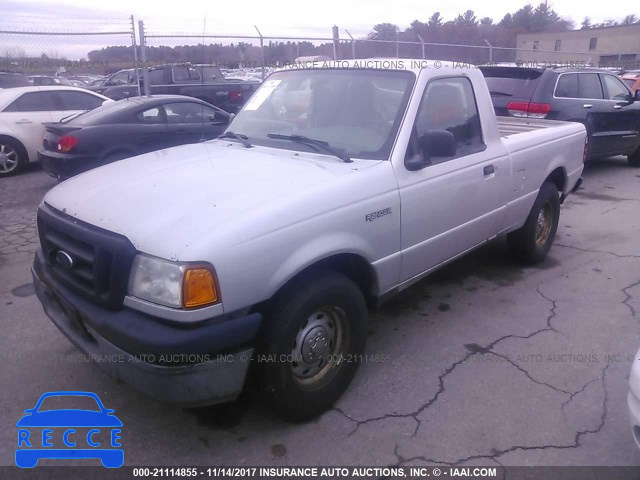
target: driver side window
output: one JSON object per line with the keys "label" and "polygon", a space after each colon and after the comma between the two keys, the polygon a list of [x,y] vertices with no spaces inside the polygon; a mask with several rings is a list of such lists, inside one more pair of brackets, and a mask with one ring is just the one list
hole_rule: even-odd
{"label": "driver side window", "polygon": [[438,163],[484,150],[486,146],[483,141],[479,115],[471,82],[465,77],[451,77],[433,80],[427,86],[420,105],[415,125],[415,136],[417,141],[412,142],[413,149],[420,148],[421,140],[426,133],[434,131],[446,131],[452,134],[455,140],[456,148],[456,153],[453,157],[433,158],[431,163]]}

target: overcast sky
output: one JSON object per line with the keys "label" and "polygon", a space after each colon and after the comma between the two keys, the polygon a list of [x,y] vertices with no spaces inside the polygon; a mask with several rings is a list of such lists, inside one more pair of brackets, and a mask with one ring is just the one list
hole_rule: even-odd
{"label": "overcast sky", "polygon": [[[190,31],[201,34],[204,26],[208,32],[223,32],[254,33],[252,25],[257,24],[266,36],[296,31],[326,35],[333,24],[349,29],[353,34],[365,35],[375,23],[392,22],[405,29],[415,18],[424,21],[434,12],[439,11],[446,21],[469,9],[473,10],[478,18],[488,16],[498,22],[507,12],[513,12],[528,2],[521,0],[502,0],[498,2],[476,2],[468,0],[452,0],[433,2],[422,0],[345,0],[185,0],[161,2],[156,0],[112,0],[90,3],[85,0],[2,0],[2,27],[14,15],[24,16],[24,27],[29,16],[61,16],[69,19],[80,17],[97,19],[104,16],[125,18],[132,14],[138,19],[144,19],[148,29],[167,31]],[[579,24],[586,14],[594,23],[610,19],[620,19],[630,13],[640,13],[635,2],[616,0],[605,2],[595,2],[580,0],[554,0],[550,4],[560,15]],[[206,27],[202,23],[206,16]]]}
{"label": "overcast sky", "polygon": [[[468,0],[452,0],[433,2],[421,0],[182,0],[161,2],[157,0],[109,0],[90,3],[86,0],[1,0],[0,30],[77,32],[92,31],[120,31],[128,29],[129,16],[134,15],[136,20],[144,20],[147,33],[168,33],[257,35],[253,25],[257,25],[265,36],[303,36],[330,37],[332,25],[339,25],[341,38],[348,38],[345,28],[357,38],[364,38],[376,23],[393,22],[404,30],[415,19],[426,21],[435,11],[439,11],[446,22],[469,9],[473,9],[478,19],[487,16],[497,22],[507,13],[516,11],[528,2],[521,0],[502,0],[498,2],[480,2]],[[70,59],[84,58],[88,51],[107,45],[125,45],[130,43],[130,36],[124,35],[109,37],[60,37],[13,35],[0,33],[0,55],[17,48],[29,55],[39,55],[43,52],[53,56],[64,55]],[[583,0],[554,0],[549,3],[563,18],[573,20],[578,26],[586,15],[595,23],[611,19],[618,20],[634,12],[635,3],[628,1],[591,2]],[[149,45],[172,45],[188,43],[182,40],[149,39]],[[535,6],[540,0],[530,2]]]}

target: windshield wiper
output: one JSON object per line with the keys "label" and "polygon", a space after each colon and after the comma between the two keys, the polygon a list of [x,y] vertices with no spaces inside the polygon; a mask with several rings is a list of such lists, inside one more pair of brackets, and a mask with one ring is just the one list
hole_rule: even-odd
{"label": "windshield wiper", "polygon": [[505,96],[512,97],[513,95],[508,93],[496,91],[490,91],[490,95],[499,96]]}
{"label": "windshield wiper", "polygon": [[284,140],[289,140],[298,143],[304,144],[313,147],[317,147],[339,158],[346,163],[351,163],[352,161],[347,154],[343,151],[331,146],[328,142],[300,135],[291,135],[271,133],[266,135],[268,138]]}
{"label": "windshield wiper", "polygon": [[248,141],[248,137],[246,135],[240,134],[231,131],[227,131],[216,138],[220,139],[229,138],[234,139],[238,141],[243,144],[244,147],[247,148],[252,147],[252,144]]}
{"label": "windshield wiper", "polygon": [[83,111],[74,113],[64,117],[58,122],[62,123],[65,123],[76,117],[84,114],[88,112],[90,110],[85,110]]}

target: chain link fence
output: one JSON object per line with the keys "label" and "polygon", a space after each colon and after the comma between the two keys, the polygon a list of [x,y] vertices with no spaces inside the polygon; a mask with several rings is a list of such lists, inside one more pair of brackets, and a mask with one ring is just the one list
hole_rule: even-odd
{"label": "chain link fence", "polygon": [[[132,18],[86,18],[72,19],[54,16],[13,16],[0,18],[0,71],[21,73],[29,77],[29,81],[35,85],[70,84],[77,86],[87,86],[93,81],[123,68],[130,68],[134,66],[136,37]],[[102,54],[105,48],[116,55],[106,56]]]}
{"label": "chain link fence", "polygon": [[202,28],[202,34],[193,33],[193,24],[181,32],[156,19],[147,23],[135,22],[133,18],[67,18],[48,16],[13,16],[0,18],[0,71],[15,71],[31,76],[99,76],[138,66],[146,67],[170,63],[215,64],[222,68],[225,75],[240,79],[259,80],[273,68],[289,64],[301,58],[347,59],[386,58],[411,58],[454,61],[475,64],[523,62],[524,66],[543,66],[555,64],[613,67],[620,66],[630,68],[637,67],[636,61],[622,65],[620,61],[591,52],[547,51],[494,46],[490,44],[474,45],[424,42],[417,34],[415,40],[373,40],[362,34],[352,34],[349,29],[332,28],[313,36],[302,36],[281,31],[275,33],[262,31],[260,27],[237,28],[234,34],[221,34]]}

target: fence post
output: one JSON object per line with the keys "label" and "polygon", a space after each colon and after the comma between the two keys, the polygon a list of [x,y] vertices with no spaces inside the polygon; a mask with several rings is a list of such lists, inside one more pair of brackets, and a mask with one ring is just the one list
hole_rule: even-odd
{"label": "fence post", "polygon": [[399,37],[397,34],[396,39],[396,58],[400,58],[399,53]]}
{"label": "fence post", "polygon": [[426,57],[425,54],[425,43],[422,37],[418,34],[416,35],[421,43],[422,53],[422,57],[423,61]]}
{"label": "fence post", "polygon": [[489,63],[493,63],[493,47],[491,43],[488,40],[484,39],[485,43],[489,46]]}
{"label": "fence post", "polygon": [[261,72],[262,79],[264,82],[265,76],[265,63],[264,46],[264,42],[263,37],[260,31],[256,25],[254,25],[254,27],[257,32],[259,36],[261,55],[261,67],[262,65]]}
{"label": "fence post", "polygon": [[138,66],[138,62],[137,47],[135,35],[135,24],[134,17],[135,16],[131,15],[131,28],[132,44],[134,56],[134,69],[136,76],[136,80],[137,86],[138,96],[141,96],[140,81]]}
{"label": "fence post", "polygon": [[338,58],[338,52],[339,38],[339,34],[338,27],[334,25],[332,28],[333,46],[334,61],[339,59]]}
{"label": "fence post", "polygon": [[351,40],[352,59],[356,60],[355,59],[356,57],[355,54],[355,41],[353,37],[347,29],[345,29],[346,34],[347,33]]}
{"label": "fence post", "polygon": [[148,74],[146,54],[146,39],[144,31],[144,25],[142,19],[139,22],[139,35],[141,47],[141,56],[142,64],[143,82],[144,96],[150,96],[150,91],[148,79]]}

